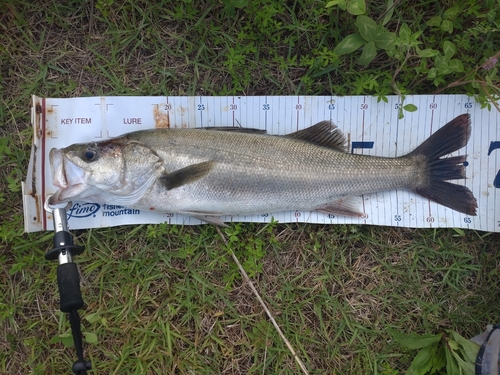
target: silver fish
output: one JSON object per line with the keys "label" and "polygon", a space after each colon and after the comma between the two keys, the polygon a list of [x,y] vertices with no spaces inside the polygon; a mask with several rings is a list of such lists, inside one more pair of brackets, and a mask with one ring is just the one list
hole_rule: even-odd
{"label": "silver fish", "polygon": [[347,153],[345,136],[331,121],[324,121],[303,130],[283,136],[274,136],[249,132],[195,129],[158,129],[133,132],[107,141],[78,144],[50,151],[50,162],[54,185],[60,188],[48,201],[53,205],[70,201],[81,201],[125,206],[131,208],[188,214],[206,221],[221,224],[215,216],[272,213],[290,210],[313,210],[344,215],[363,216],[351,197],[376,192],[397,189],[409,190],[462,213],[476,215],[477,202],[469,188],[444,181],[465,178],[465,156],[441,157],[464,147],[469,140],[471,128],[469,115],[464,114],[455,118],[436,132],[412,152],[402,157],[392,158],[359,155]]}

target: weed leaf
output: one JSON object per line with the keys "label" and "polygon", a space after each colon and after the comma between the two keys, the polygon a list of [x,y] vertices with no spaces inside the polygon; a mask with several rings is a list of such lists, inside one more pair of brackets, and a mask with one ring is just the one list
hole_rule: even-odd
{"label": "weed leaf", "polygon": [[443,57],[440,53],[436,55],[435,59],[434,64],[437,70],[436,73],[440,75],[445,75],[451,73],[452,73],[452,71],[448,65],[448,62],[446,61],[446,57]]}
{"label": "weed leaf", "polygon": [[85,332],[83,333],[85,337],[85,341],[90,344],[97,344],[98,342],[98,337],[95,333],[89,332]]}
{"label": "weed leaf", "polygon": [[336,5],[340,5],[342,7],[340,8],[345,7],[345,0],[331,0],[333,1],[329,1],[326,5],[326,8],[328,8],[332,7]]}
{"label": "weed leaf", "polygon": [[441,29],[446,32],[452,33],[453,31],[453,23],[449,20],[443,20],[441,24]]}
{"label": "weed leaf", "polygon": [[235,7],[238,8],[242,8],[248,5],[248,1],[250,0],[233,0],[232,2]]}
{"label": "weed leaf", "polygon": [[458,5],[453,7],[448,9],[444,12],[443,17],[444,19],[449,20],[453,20],[457,15],[459,11]]}
{"label": "weed leaf", "polygon": [[455,374],[474,375],[475,369],[475,362],[479,349],[479,345],[465,339],[457,333],[450,330],[446,330],[452,337],[446,337],[446,343],[445,347],[447,363],[447,374]]}
{"label": "weed leaf", "polygon": [[460,355],[457,351],[453,350],[451,353],[456,362],[456,366],[461,369],[460,373],[467,375],[474,375],[474,370],[475,370],[474,366],[474,362],[470,363],[463,360]]}
{"label": "weed leaf", "polygon": [[424,375],[432,368],[433,364],[433,358],[435,357],[438,345],[438,343],[434,343],[434,344],[421,348],[413,360],[405,374],[406,375]]}
{"label": "weed leaf", "polygon": [[475,363],[480,347],[479,345],[471,341],[466,339],[460,335],[458,333],[451,330],[446,331],[452,335],[454,340],[464,349],[463,352],[465,354],[465,358],[471,363]]}
{"label": "weed leaf", "polygon": [[418,55],[419,56],[423,58],[432,57],[436,56],[439,52],[438,50],[431,49],[429,48],[421,50],[422,49],[417,48],[416,50]]}
{"label": "weed leaf", "polygon": [[443,335],[439,334],[429,334],[419,335],[415,333],[408,334],[408,335],[391,330],[388,331],[396,341],[401,345],[409,349],[419,349],[424,347],[429,346],[440,341]]}
{"label": "weed leaf", "polygon": [[453,356],[452,351],[448,345],[445,345],[446,365],[446,370],[448,375],[455,375],[460,374],[460,371],[458,366]]}
{"label": "weed leaf", "polygon": [[415,112],[419,109],[418,108],[416,105],[412,104],[408,104],[404,106],[403,109],[408,112]]}
{"label": "weed leaf", "polygon": [[343,55],[348,54],[353,52],[362,46],[365,42],[365,41],[359,33],[351,34],[344,38],[334,49],[334,53],[338,55]]}
{"label": "weed leaf", "polygon": [[369,41],[373,41],[375,38],[377,31],[377,25],[375,21],[370,18],[366,16],[361,15],[357,17],[356,21],[356,25],[360,34],[364,40]]}
{"label": "weed leaf", "polygon": [[399,35],[402,40],[409,40],[409,39],[411,35],[411,31],[407,24],[405,22],[401,27],[399,31]]}
{"label": "weed leaf", "polygon": [[372,40],[365,45],[365,46],[359,60],[359,64],[365,66],[366,66],[375,58],[376,54],[376,49],[375,44]]}
{"label": "weed leaf", "polygon": [[347,8],[348,12],[354,15],[360,15],[365,13],[366,11],[366,5],[364,0],[347,0]]}
{"label": "weed leaf", "polygon": [[457,59],[453,59],[449,61],[448,64],[449,69],[455,72],[462,72],[465,70],[461,61]]}
{"label": "weed leaf", "polygon": [[456,53],[456,48],[453,43],[452,43],[449,41],[445,41],[443,45],[443,50],[445,57],[449,59],[450,58]]}
{"label": "weed leaf", "polygon": [[387,1],[386,14],[383,20],[382,25],[386,25],[392,18],[394,11],[395,7],[394,6],[394,0],[389,0]]}
{"label": "weed leaf", "polygon": [[221,1],[225,4],[225,12],[230,16],[234,16],[235,12],[235,8],[242,8],[248,5],[248,0],[225,0]]}
{"label": "weed leaf", "polygon": [[446,355],[444,347],[444,345],[438,345],[438,348],[435,354],[432,358],[432,362],[431,360],[432,366],[429,373],[433,374],[436,373],[444,367],[446,366]]}
{"label": "weed leaf", "polygon": [[426,23],[428,26],[432,26],[439,27],[441,25],[442,19],[440,16],[435,16],[428,20]]}
{"label": "weed leaf", "polygon": [[98,313],[89,313],[91,314],[86,314],[85,319],[86,320],[91,323],[93,323],[99,320],[100,318]]}
{"label": "weed leaf", "polygon": [[378,34],[377,34],[375,38],[375,43],[376,47],[384,50],[388,50],[394,48],[395,43],[396,39],[396,34],[392,32],[382,32]]}
{"label": "weed leaf", "polygon": [[54,343],[61,343],[66,347],[71,347],[73,344],[73,337],[71,333],[72,332],[67,332],[56,336],[51,339],[50,339],[49,343],[53,344]]}
{"label": "weed leaf", "polygon": [[450,68],[446,62],[442,62],[439,66],[437,70],[437,73],[441,75],[444,75],[449,74],[453,72]]}

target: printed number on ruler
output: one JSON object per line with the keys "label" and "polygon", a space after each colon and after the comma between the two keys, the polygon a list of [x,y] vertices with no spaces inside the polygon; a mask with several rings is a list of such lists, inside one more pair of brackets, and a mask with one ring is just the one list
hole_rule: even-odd
{"label": "printed number on ruler", "polygon": [[265,111],[270,110],[270,104],[266,103],[264,104],[263,105],[263,110]]}

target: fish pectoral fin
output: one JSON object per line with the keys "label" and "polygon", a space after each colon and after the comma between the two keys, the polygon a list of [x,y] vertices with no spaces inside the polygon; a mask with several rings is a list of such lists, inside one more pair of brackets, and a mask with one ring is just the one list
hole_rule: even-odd
{"label": "fish pectoral fin", "polygon": [[341,152],[348,152],[346,139],[342,131],[334,124],[330,121],[322,121],[312,126],[286,135],[286,137],[306,141],[314,144],[320,146],[331,148]]}
{"label": "fish pectoral fin", "polygon": [[314,210],[324,213],[355,217],[361,217],[365,215],[363,212],[359,211],[359,197],[344,197],[337,200],[333,201],[321,206],[315,207]]}
{"label": "fish pectoral fin", "polygon": [[204,161],[206,162],[197,163],[164,175],[160,178],[160,182],[164,185],[167,190],[171,190],[176,188],[193,182],[201,178],[211,171],[214,165],[214,161]]}

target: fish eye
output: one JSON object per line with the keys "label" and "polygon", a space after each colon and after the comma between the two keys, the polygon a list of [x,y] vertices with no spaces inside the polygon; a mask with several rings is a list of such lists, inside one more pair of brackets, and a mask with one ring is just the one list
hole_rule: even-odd
{"label": "fish eye", "polygon": [[84,159],[85,157],[86,161],[91,161],[95,160],[97,153],[95,150],[89,149],[87,150],[86,150],[84,154]]}

